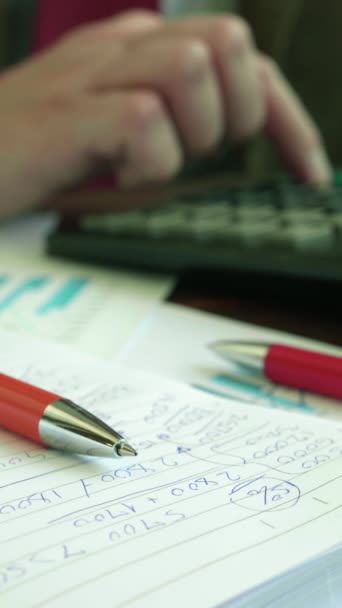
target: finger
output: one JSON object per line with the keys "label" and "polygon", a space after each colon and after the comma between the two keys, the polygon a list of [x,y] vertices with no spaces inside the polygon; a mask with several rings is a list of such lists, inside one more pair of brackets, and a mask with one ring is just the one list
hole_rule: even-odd
{"label": "finger", "polygon": [[162,26],[164,20],[157,13],[146,10],[133,10],[103,21],[99,23],[102,25],[103,30],[107,32],[109,36],[119,36],[125,39],[129,39],[133,37],[140,36],[144,34],[148,34],[153,30]]}
{"label": "finger", "polygon": [[[239,139],[249,137],[263,127],[265,116],[265,103],[263,91],[257,69],[253,38],[247,25],[239,18],[231,16],[214,16],[210,17],[195,17],[165,25],[157,30],[153,31],[149,37],[151,42],[162,37],[164,41],[169,37],[175,40],[186,37],[199,40],[207,46],[221,87],[221,92],[225,109],[227,127],[232,137]],[[144,34],[132,40],[132,44],[136,45],[137,51],[146,38]]]}
{"label": "finger", "polygon": [[160,100],[152,92],[143,91],[120,92],[99,96],[85,100],[77,112],[76,136],[77,144],[81,156],[86,150],[87,158],[86,163],[89,168],[98,160],[111,161],[118,174],[119,184],[124,187],[144,182],[167,180],[179,170],[182,160],[181,146],[178,140],[177,135]]}
{"label": "finger", "polygon": [[[53,85],[58,90],[62,80],[64,89],[76,93],[101,84],[101,75],[115,72],[116,66],[125,61],[126,43],[135,37],[147,36],[154,30],[161,26],[162,20],[157,14],[147,11],[131,11],[121,16],[83,25],[64,36],[61,41],[52,48],[47,50],[35,57],[33,64],[37,66],[38,74],[43,64]],[[67,64],[68,70],[64,69]]]}
{"label": "finger", "polygon": [[289,165],[302,180],[317,184],[329,183],[332,178],[332,171],[317,128],[301,102],[285,80],[277,66],[267,58],[261,56],[258,60],[258,68],[265,90],[267,110],[266,129],[269,135]]}
{"label": "finger", "polygon": [[[121,40],[129,40],[132,38],[150,34],[150,32],[162,26],[163,20],[158,14],[151,11],[139,10],[133,11],[133,10],[114,17],[105,19],[83,25],[65,35],[62,43],[72,45],[76,42],[74,41],[87,42],[90,46],[92,43],[96,46],[99,42],[103,47],[103,43],[113,41],[118,38]],[[87,52],[88,46],[84,44],[83,51]]]}
{"label": "finger", "polygon": [[164,41],[158,40],[152,44],[148,43],[139,47],[139,52],[133,51],[127,53],[125,60],[112,72],[108,73],[101,80],[102,86],[107,88],[144,86],[152,89],[161,95],[171,113],[186,148],[193,153],[200,153],[205,152],[215,146],[224,133],[224,114],[219,85],[206,47],[202,42],[184,38],[175,41],[170,39]]}

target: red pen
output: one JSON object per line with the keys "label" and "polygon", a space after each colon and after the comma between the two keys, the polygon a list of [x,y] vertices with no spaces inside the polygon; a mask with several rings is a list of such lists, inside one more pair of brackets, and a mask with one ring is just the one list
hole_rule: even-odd
{"label": "red pen", "polygon": [[339,399],[342,399],[342,357],[281,344],[274,344],[218,341],[209,345],[210,349],[224,360],[238,364],[255,372],[259,372],[273,382]]}
{"label": "red pen", "polygon": [[0,426],[39,443],[53,448],[86,455],[103,457],[136,456],[136,451],[123,438],[120,434],[92,414],[71,401],[60,396],[0,373]]}

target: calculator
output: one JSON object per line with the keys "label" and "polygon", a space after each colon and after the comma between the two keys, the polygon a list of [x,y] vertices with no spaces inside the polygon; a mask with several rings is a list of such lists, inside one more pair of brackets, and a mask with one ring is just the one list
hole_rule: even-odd
{"label": "calculator", "polygon": [[232,272],[269,274],[281,276],[342,282],[342,179],[337,179],[334,185],[323,190],[288,180],[281,179],[270,182],[251,186],[235,184],[230,187],[218,187],[209,192],[174,197],[168,202],[148,208],[120,212],[81,216],[71,224],[64,221],[48,238],[48,251],[52,254],[95,263],[168,272],[214,272],[227,275]]}

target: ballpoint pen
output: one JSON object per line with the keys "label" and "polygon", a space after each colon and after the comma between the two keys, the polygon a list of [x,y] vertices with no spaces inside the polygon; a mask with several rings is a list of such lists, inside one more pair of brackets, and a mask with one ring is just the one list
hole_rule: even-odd
{"label": "ballpoint pen", "polygon": [[282,344],[249,343],[245,342],[216,341],[208,345],[211,350],[221,358],[244,367],[254,373],[258,372],[273,382],[339,399],[342,399],[342,357]]}
{"label": "ballpoint pen", "polygon": [[60,396],[0,373],[0,426],[46,446],[61,450],[85,455],[103,457],[113,457],[136,456],[137,454],[134,448],[125,441],[123,437],[95,416],[71,401]]}

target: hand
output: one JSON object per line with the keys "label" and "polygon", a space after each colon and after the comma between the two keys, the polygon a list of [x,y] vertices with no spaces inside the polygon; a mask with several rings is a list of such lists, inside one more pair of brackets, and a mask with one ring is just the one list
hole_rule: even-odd
{"label": "hand", "polygon": [[229,16],[196,17],[170,23],[150,13],[132,12],[117,18],[85,26],[67,36],[55,47],[4,73],[0,80],[0,180],[1,212],[13,212],[41,201],[92,173],[102,163],[108,164],[116,170],[120,186],[124,187],[171,178],[181,167],[185,155],[202,155],[214,148],[226,133],[233,140],[243,140],[264,129],[296,174],[306,181],[324,183],[330,180],[330,168],[316,127],[274,64],[256,51],[248,26],[240,18]]}

